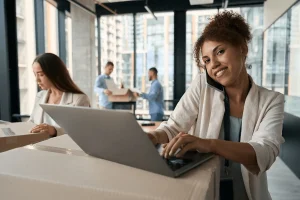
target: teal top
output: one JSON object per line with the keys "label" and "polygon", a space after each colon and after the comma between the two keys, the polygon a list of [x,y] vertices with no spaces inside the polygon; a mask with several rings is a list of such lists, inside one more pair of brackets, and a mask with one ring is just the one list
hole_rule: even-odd
{"label": "teal top", "polygon": [[[233,186],[234,200],[248,200],[248,198],[244,184],[241,171],[241,165],[242,164],[231,161],[229,161],[229,164],[230,172],[229,176],[233,178]],[[239,142],[240,142],[240,136],[242,124],[242,120],[243,119],[230,116],[230,141]],[[224,163],[222,163],[221,168],[221,179],[223,176],[223,178],[227,176],[224,172]],[[224,135],[224,131],[222,134]]]}

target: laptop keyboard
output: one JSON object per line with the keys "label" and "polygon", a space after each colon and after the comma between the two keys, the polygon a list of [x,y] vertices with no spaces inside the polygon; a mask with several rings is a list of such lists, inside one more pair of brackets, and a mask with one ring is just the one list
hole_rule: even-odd
{"label": "laptop keyboard", "polygon": [[164,158],[164,159],[170,168],[174,171],[179,169],[192,162],[194,160],[186,159],[180,159],[175,157],[171,157],[167,159]]}

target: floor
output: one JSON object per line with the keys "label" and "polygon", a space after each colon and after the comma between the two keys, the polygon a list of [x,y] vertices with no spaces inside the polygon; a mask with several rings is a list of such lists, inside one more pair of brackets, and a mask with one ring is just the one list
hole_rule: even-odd
{"label": "floor", "polygon": [[300,200],[300,180],[285,164],[280,158],[277,158],[277,159],[270,169],[267,173],[268,179],[268,188],[273,200]]}

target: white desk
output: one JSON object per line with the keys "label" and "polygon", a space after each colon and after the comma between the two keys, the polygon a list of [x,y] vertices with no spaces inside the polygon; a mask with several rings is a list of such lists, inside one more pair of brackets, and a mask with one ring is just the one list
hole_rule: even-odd
{"label": "white desk", "polygon": [[[77,200],[85,199],[94,200],[104,199],[115,200],[120,199],[124,200],[151,199],[168,199],[173,200],[196,199],[194,200],[214,199],[218,199],[218,185],[217,181],[219,168],[218,169],[219,159],[216,157],[204,164],[178,178],[171,178],[145,171],[97,158],[78,155],[71,155],[23,148],[19,148],[6,152],[0,154],[0,183],[1,199],[23,199],[38,200],[42,199],[47,200],[53,199],[58,200],[68,199]],[[44,141],[38,144],[43,145],[77,150],[81,150],[67,134],[59,137]]]}

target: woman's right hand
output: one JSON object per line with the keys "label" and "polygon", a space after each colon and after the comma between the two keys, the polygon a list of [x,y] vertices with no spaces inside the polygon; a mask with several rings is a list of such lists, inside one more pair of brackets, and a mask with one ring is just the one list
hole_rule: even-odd
{"label": "woman's right hand", "polygon": [[57,135],[57,131],[55,127],[44,123],[39,125],[38,125],[31,129],[30,132],[33,133],[45,133],[49,135],[51,137],[53,137]]}
{"label": "woman's right hand", "polygon": [[168,136],[167,135],[164,131],[160,130],[154,130],[156,131],[152,131],[148,133],[147,134],[149,139],[151,140],[154,145],[160,144],[164,144],[169,142]]}

